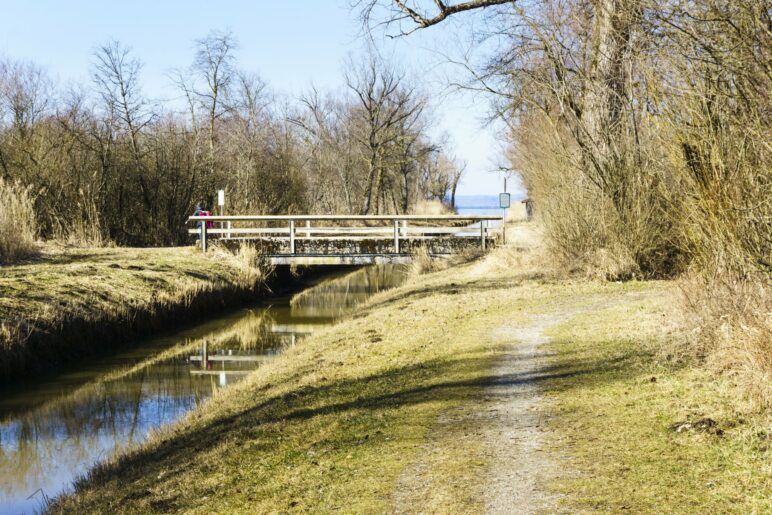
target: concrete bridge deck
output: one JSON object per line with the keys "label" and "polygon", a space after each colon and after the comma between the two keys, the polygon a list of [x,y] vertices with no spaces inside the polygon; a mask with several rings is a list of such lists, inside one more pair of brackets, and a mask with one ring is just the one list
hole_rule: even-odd
{"label": "concrete bridge deck", "polygon": [[215,239],[226,245],[238,245],[246,242],[255,246],[270,263],[277,265],[360,265],[390,263],[410,263],[418,251],[437,257],[448,256],[473,249],[483,252],[504,241],[506,236],[502,217],[487,215],[256,215],[235,215],[231,216],[191,216],[187,222],[197,224],[197,228],[188,229],[190,234],[198,235],[200,248],[206,253],[210,240]]}

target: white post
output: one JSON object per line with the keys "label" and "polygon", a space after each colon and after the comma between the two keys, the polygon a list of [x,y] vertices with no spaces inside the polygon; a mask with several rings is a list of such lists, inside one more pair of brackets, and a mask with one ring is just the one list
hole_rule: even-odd
{"label": "white post", "polygon": [[310,238],[311,234],[310,229],[311,225],[311,221],[307,219],[306,224],[306,228],[308,229],[305,234],[307,238]]}
{"label": "white post", "polygon": [[484,252],[486,249],[486,234],[485,220],[481,220],[480,222],[481,244],[481,248]]}
{"label": "white post", "polygon": [[290,220],[289,225],[289,234],[290,248],[290,252],[291,254],[295,254],[295,222],[294,220]]}
{"label": "white post", "polygon": [[[220,216],[224,216],[225,194],[224,190],[218,190],[218,200],[219,212]],[[221,221],[219,224],[219,227],[221,230],[225,228],[225,223]],[[224,237],[221,233],[220,238]]]}
{"label": "white post", "polygon": [[200,220],[200,243],[202,252],[206,253],[207,249],[207,230],[206,226],[207,222],[204,220]]}
{"label": "white post", "polygon": [[399,222],[398,220],[394,220],[394,244],[395,254],[399,254],[400,253],[399,242]]}

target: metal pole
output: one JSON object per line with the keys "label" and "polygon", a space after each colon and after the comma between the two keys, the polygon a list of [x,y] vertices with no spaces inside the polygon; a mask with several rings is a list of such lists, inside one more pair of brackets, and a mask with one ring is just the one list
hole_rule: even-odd
{"label": "metal pole", "polygon": [[398,220],[394,220],[394,244],[395,254],[399,254],[400,253],[399,242],[399,222]]}
{"label": "metal pole", "polygon": [[201,368],[205,370],[207,369],[208,357],[208,344],[207,340],[204,340],[202,344],[202,355]]}
{"label": "metal pole", "polygon": [[207,222],[204,220],[200,220],[200,243],[202,252],[206,253],[207,249],[207,230],[206,226]]}
{"label": "metal pole", "polygon": [[290,219],[289,226],[290,252],[291,254],[295,254],[295,221]]}
{"label": "metal pole", "polygon": [[480,223],[481,243],[481,248],[484,252],[486,249],[485,226],[485,221],[481,219]]}

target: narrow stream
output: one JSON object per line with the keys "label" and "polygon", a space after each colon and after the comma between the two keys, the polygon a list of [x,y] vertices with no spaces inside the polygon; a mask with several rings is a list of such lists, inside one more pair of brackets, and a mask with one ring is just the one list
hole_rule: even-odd
{"label": "narrow stream", "polygon": [[72,482],[97,462],[126,447],[142,442],[152,430],[174,421],[210,397],[214,391],[240,381],[252,370],[263,365],[288,346],[300,344],[302,337],[340,317],[373,294],[401,284],[408,276],[403,268],[387,265],[361,269],[321,281],[297,295],[271,299],[266,303],[239,310],[176,333],[147,340],[120,354],[83,364],[80,370],[12,391],[0,391],[0,514],[33,513],[42,510],[45,500],[71,488]]}

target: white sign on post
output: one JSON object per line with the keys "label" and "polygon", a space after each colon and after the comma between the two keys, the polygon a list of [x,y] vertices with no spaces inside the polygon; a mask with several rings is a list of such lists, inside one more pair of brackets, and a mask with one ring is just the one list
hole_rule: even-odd
{"label": "white sign on post", "polygon": [[218,190],[218,204],[221,208],[224,207],[225,201],[225,194],[224,190]]}
{"label": "white sign on post", "polygon": [[500,192],[499,197],[500,208],[504,209],[509,208],[510,208],[511,200],[511,195],[508,193],[501,193]]}

